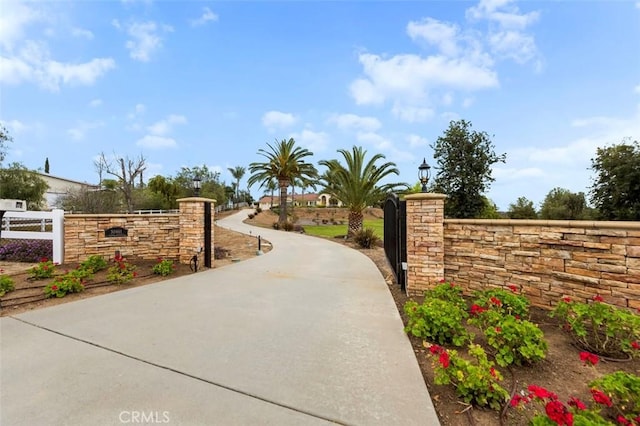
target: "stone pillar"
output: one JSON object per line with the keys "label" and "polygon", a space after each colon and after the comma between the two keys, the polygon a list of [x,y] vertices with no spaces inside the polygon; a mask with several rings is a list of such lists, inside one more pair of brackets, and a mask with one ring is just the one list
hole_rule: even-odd
{"label": "stone pillar", "polygon": [[420,296],[427,290],[435,287],[444,276],[444,204],[446,195],[434,193],[419,193],[406,195],[406,228],[407,250],[407,294]]}
{"label": "stone pillar", "polygon": [[201,197],[190,197],[177,200],[179,204],[179,221],[180,231],[179,262],[185,264],[189,263],[194,254],[198,253],[198,268],[204,267],[205,239],[205,203],[211,203],[211,215],[210,219],[211,233],[211,238],[210,251],[212,258],[212,268],[213,266],[214,240],[214,222],[215,200]]}

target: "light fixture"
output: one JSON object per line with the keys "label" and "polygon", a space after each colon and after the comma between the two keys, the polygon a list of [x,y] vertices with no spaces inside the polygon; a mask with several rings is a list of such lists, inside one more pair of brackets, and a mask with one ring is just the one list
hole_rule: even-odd
{"label": "light fixture", "polygon": [[430,169],[431,167],[427,164],[425,159],[423,157],[423,163],[418,167],[419,171],[418,177],[422,185],[421,191],[424,193],[428,192],[427,191],[427,184],[430,177]]}
{"label": "light fixture", "polygon": [[199,176],[197,175],[193,178],[193,182],[194,194],[197,198],[198,197],[200,192],[201,186],[201,180]]}

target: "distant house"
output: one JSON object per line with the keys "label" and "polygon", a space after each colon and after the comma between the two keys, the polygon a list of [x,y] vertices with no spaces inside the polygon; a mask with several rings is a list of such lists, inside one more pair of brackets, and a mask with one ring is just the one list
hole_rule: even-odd
{"label": "distant house", "polygon": [[100,186],[87,183],[88,182],[82,182],[60,177],[49,174],[35,171],[35,173],[47,183],[48,188],[45,194],[45,209],[50,209],[54,208],[59,197],[67,194],[73,190],[79,190],[83,188],[98,190]]}
{"label": "distant house", "polygon": [[[312,207],[341,207],[342,203],[328,194],[325,193],[321,194],[287,194],[287,203],[295,206]],[[269,195],[263,196],[259,201],[259,207],[262,209],[268,209],[273,206],[278,206],[280,200],[279,193],[274,192],[273,198]]]}

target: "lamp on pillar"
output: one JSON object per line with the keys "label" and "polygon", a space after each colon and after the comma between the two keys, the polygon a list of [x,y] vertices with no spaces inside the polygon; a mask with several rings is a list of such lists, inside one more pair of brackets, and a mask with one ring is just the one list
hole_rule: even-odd
{"label": "lamp on pillar", "polygon": [[201,186],[201,180],[199,176],[197,175],[193,178],[193,182],[194,194],[197,198],[198,197],[200,192]]}
{"label": "lamp on pillar", "polygon": [[418,167],[419,171],[419,179],[422,185],[421,192],[426,193],[427,191],[427,184],[430,177],[430,166],[427,164],[425,159],[423,157],[423,163]]}

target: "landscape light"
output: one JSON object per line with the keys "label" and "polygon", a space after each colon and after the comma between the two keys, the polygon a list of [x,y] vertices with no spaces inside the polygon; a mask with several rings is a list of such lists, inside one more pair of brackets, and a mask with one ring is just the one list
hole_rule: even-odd
{"label": "landscape light", "polygon": [[430,166],[427,164],[425,159],[423,157],[423,163],[418,167],[419,171],[419,179],[422,185],[421,191],[424,193],[428,192],[427,191],[427,184],[430,177]]}
{"label": "landscape light", "polygon": [[193,178],[193,182],[194,194],[197,198],[198,197],[200,192],[201,186],[201,180],[199,176],[197,175]]}

